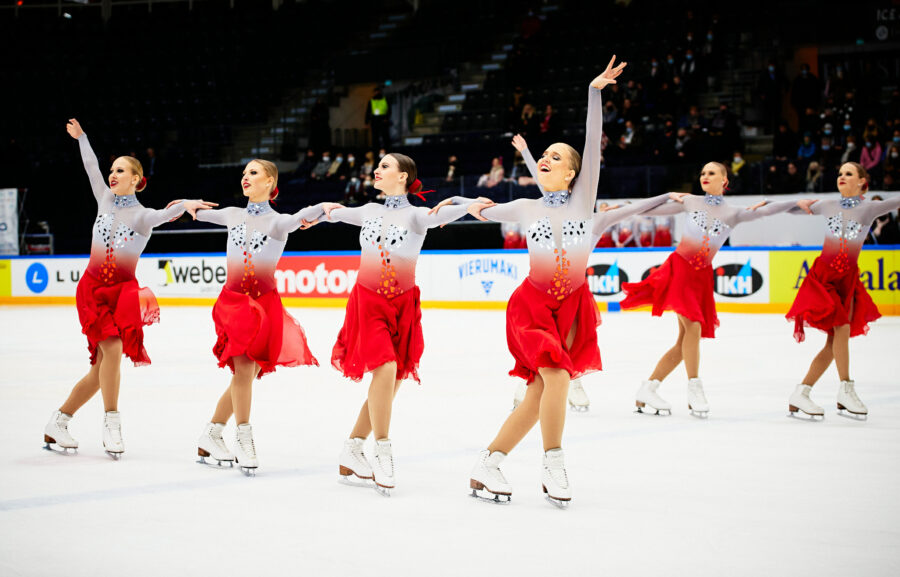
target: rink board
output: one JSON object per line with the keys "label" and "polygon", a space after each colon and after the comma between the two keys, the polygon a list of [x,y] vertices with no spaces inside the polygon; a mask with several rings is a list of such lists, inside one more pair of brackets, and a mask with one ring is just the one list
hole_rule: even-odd
{"label": "rink board", "polygon": [[[433,308],[503,308],[515,289],[528,274],[529,262],[526,250],[490,250],[482,251],[423,251],[417,266],[417,282],[421,288],[423,306]],[[742,248],[724,247],[714,258],[714,288],[718,310],[730,312],[785,312],[819,252],[818,247],[782,248],[764,247]],[[276,270],[276,287],[289,306],[344,307],[358,275],[359,252],[285,253]],[[152,289],[163,305],[201,305],[213,303],[227,278],[225,254],[146,254],[140,259],[136,273],[140,284]],[[75,289],[88,260],[87,256],[63,256],[55,257],[13,257],[0,261],[0,302],[7,304],[65,304],[74,302]],[[665,261],[673,249],[614,249],[594,251],[588,262],[587,283],[602,310],[619,310],[618,302],[624,298],[623,283],[640,281]],[[900,260],[897,248],[865,248],[859,257],[860,277],[883,314],[900,314]]]}

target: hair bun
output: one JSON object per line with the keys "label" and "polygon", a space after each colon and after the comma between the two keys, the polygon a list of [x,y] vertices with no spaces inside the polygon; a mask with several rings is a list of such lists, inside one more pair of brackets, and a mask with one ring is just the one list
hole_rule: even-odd
{"label": "hair bun", "polygon": [[147,178],[144,176],[142,176],[141,179],[137,185],[135,189],[138,193],[139,192],[145,189],[147,184]]}

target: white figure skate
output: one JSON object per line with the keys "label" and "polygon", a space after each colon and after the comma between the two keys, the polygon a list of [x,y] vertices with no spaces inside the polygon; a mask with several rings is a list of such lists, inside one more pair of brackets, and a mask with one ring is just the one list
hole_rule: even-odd
{"label": "white figure skate", "polygon": [[507,455],[499,451],[490,452],[486,449],[481,451],[471,473],[470,482],[471,496],[477,498],[494,503],[503,504],[509,503],[511,499],[512,488],[500,470],[499,465]]}
{"label": "white figure skate", "polygon": [[236,438],[234,448],[234,453],[235,461],[240,467],[243,474],[248,477],[255,476],[258,463],[251,425],[247,423],[236,426]]}
{"label": "white figure skate", "polygon": [[838,415],[858,420],[867,420],[868,409],[858,396],[855,390],[855,382],[852,380],[845,380],[840,383],[837,396],[837,403]]}
{"label": "white figure skate", "polygon": [[121,417],[119,411],[110,411],[105,413],[103,427],[103,434],[102,436],[104,449],[108,455],[115,460],[119,460],[124,452],[124,444],[121,429]]}
{"label": "white figure skate", "polygon": [[[233,468],[234,464],[234,455],[228,448],[225,442],[222,434],[225,427],[224,423],[208,423],[205,427],[198,441],[198,463],[213,467],[222,468],[224,463]],[[216,460],[216,465],[206,461],[206,456]]]}
{"label": "white figure skate", "polygon": [[[788,416],[804,420],[816,421],[824,419],[824,409],[812,401],[810,397],[811,386],[800,383],[797,386],[789,399],[789,412]],[[802,417],[797,413],[803,413],[807,417]]]}
{"label": "white figure skate", "polygon": [[342,451],[339,457],[339,481],[345,484],[356,486],[371,486],[374,482],[374,477],[371,466],[365,456],[363,448],[364,442],[364,438],[352,438],[345,440]]}
{"label": "white figure skate", "polygon": [[527,390],[527,385],[522,380],[517,383],[516,389],[514,393],[513,410],[515,410],[518,406],[524,400]]}
{"label": "white figure skate", "polygon": [[590,401],[583,388],[580,379],[571,379],[568,395],[568,401],[570,409],[576,412],[585,412],[589,411]]}
{"label": "white figure skate", "polygon": [[[45,427],[44,436],[44,449],[66,455],[69,455],[69,449],[73,450],[72,454],[77,454],[78,442],[72,437],[68,431],[68,424],[72,417],[57,410],[53,414],[50,420]],[[52,444],[56,445],[58,449],[53,449]]]}
{"label": "white figure skate", "polygon": [[707,418],[709,409],[709,405],[705,395],[701,379],[697,378],[691,378],[688,382],[688,405],[692,415],[701,418]]}
{"label": "white figure skate", "polygon": [[557,448],[545,452],[543,459],[542,488],[548,501],[559,508],[564,509],[568,507],[570,503],[572,495],[565,468],[564,459],[564,454],[562,448]]}
{"label": "white figure skate", "polygon": [[[657,390],[660,385],[660,381],[654,379],[643,381],[641,386],[637,392],[635,403],[637,408],[635,412],[640,413],[645,413],[645,407],[647,414],[664,415],[671,415],[671,405],[660,396],[658,395]],[[650,411],[656,411],[652,414]]]}
{"label": "white figure skate", "polygon": [[395,486],[394,475],[394,470],[391,441],[389,439],[375,440],[375,456],[372,469],[374,478],[375,488],[380,494],[386,497],[390,497],[391,491]]}

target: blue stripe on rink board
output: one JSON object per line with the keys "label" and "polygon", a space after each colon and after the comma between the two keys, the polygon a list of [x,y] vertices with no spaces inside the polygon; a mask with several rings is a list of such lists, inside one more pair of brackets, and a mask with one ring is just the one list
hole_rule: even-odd
{"label": "blue stripe on rink board", "polygon": [[619,302],[617,301],[608,301],[607,304],[607,312],[619,312],[621,311],[621,307]]}

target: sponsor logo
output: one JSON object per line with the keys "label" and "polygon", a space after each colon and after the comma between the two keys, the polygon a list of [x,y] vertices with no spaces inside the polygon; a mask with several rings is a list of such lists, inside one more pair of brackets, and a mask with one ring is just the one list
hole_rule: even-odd
{"label": "sponsor logo", "polygon": [[517,265],[509,262],[501,258],[497,258],[483,257],[485,258],[472,259],[464,262],[458,266],[459,278],[462,279],[470,276],[481,275],[494,275],[505,276],[517,281],[518,276]]}
{"label": "sponsor logo", "polygon": [[620,269],[617,260],[611,265],[603,264],[596,264],[587,268],[586,273],[586,278],[590,291],[594,294],[607,296],[616,294],[620,292],[622,283],[628,282],[628,277],[626,272]]}
{"label": "sponsor logo", "polygon": [[184,284],[224,284],[227,276],[227,272],[225,266],[218,266],[208,265],[205,259],[201,259],[200,265],[179,265],[172,259],[158,259],[158,269],[160,270],[159,285],[164,286]]}
{"label": "sponsor logo", "polygon": [[295,294],[325,296],[339,296],[349,294],[356,282],[358,275],[358,269],[328,269],[324,262],[320,262],[311,270],[307,268],[300,268],[296,270],[285,269],[281,268],[275,271],[276,286],[279,293],[286,295]]}
{"label": "sponsor logo", "polygon": [[47,269],[42,263],[36,262],[31,264],[26,271],[26,284],[30,291],[37,294],[41,293],[47,289],[49,282],[49,274]]}
{"label": "sponsor logo", "polygon": [[751,295],[759,291],[763,283],[763,275],[751,267],[749,258],[745,264],[729,264],[720,266],[715,269],[714,289],[717,294],[730,297],[742,297]]}
{"label": "sponsor logo", "polygon": [[491,288],[493,287],[494,281],[481,281],[482,287],[485,293],[485,295],[489,295]]}

